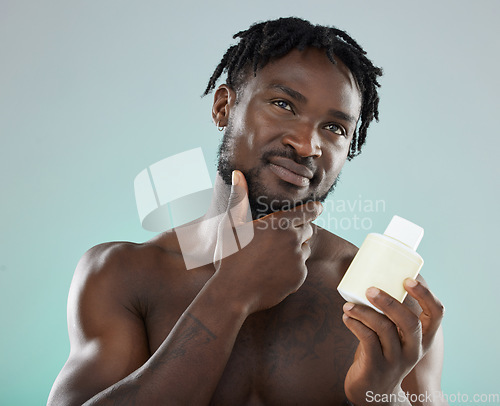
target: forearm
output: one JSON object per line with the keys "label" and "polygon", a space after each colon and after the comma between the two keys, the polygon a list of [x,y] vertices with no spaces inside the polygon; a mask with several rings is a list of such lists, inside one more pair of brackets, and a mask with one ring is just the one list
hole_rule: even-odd
{"label": "forearm", "polygon": [[169,403],[169,405],[208,404],[216,388],[232,350],[237,335],[247,315],[244,310],[223,300],[220,293],[209,281],[178,321],[168,336],[152,357],[138,370],[109,388],[101,392],[85,403],[86,406],[116,404],[136,405]]}

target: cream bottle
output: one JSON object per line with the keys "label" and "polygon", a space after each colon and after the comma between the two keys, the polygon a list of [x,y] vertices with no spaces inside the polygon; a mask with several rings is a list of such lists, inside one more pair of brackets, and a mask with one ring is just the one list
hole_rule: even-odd
{"label": "cream bottle", "polygon": [[404,279],[409,278],[415,279],[423,264],[423,260],[416,250],[423,236],[424,229],[409,221],[398,216],[394,216],[383,235],[375,233],[368,234],[346,272],[337,289],[343,298],[350,302],[366,305],[371,307],[379,312],[382,312],[371,304],[366,297],[366,290],[370,287],[374,286],[386,292],[402,303],[407,293],[403,285]]}

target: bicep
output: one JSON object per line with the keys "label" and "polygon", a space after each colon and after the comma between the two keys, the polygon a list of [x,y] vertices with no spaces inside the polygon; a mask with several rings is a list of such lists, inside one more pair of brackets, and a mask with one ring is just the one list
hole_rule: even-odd
{"label": "bicep", "polygon": [[68,301],[68,327],[71,347],[70,356],[56,380],[49,399],[49,404],[81,404],[103,390],[119,381],[143,365],[150,356],[146,332],[142,320],[124,301],[124,296],[116,282],[112,271],[104,270],[92,271],[77,268],[72,284]]}

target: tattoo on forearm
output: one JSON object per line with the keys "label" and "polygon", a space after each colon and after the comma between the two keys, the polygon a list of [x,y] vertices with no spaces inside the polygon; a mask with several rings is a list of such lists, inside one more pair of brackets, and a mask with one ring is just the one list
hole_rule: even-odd
{"label": "tattoo on forearm", "polygon": [[217,339],[217,336],[198,319],[190,313],[186,313],[186,318],[191,320],[181,333],[175,335],[169,346],[174,346],[167,353],[155,360],[151,364],[152,369],[156,369],[160,366],[170,361],[181,357],[185,355],[189,348],[198,345],[205,345]]}
{"label": "tattoo on forearm", "polygon": [[[174,359],[184,356],[189,350],[189,348],[207,344],[217,339],[216,335],[198,319],[190,313],[186,313],[186,317],[179,333],[174,332],[172,339],[167,345],[167,348],[163,349],[166,353],[162,355],[160,354],[150,360],[149,372],[153,372],[163,365]],[[105,406],[123,405],[134,406],[141,403],[137,400],[141,388],[139,384],[132,379],[125,384],[119,384],[112,387],[98,395],[86,404],[91,405],[97,404],[101,406]]]}
{"label": "tattoo on forearm", "polygon": [[217,336],[212,332],[198,319],[195,316],[188,312],[186,315],[196,322],[195,323],[205,331],[209,336],[208,338],[207,336],[207,343],[217,338]]}

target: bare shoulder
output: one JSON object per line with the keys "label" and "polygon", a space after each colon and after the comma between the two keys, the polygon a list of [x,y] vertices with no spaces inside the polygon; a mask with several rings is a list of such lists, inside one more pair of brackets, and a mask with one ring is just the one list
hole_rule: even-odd
{"label": "bare shoulder", "polygon": [[141,260],[146,259],[148,264],[160,258],[170,257],[175,256],[177,251],[175,245],[175,238],[172,233],[165,234],[160,244],[159,237],[143,243],[136,243],[124,241],[110,242],[99,244],[91,248],[83,255],[82,260],[85,265],[91,265],[94,267],[102,268],[104,266],[118,266],[122,265],[128,261]]}
{"label": "bare shoulder", "polygon": [[91,277],[100,277],[109,276],[120,271],[125,271],[129,268],[123,265],[129,263],[131,259],[139,253],[142,248],[141,244],[137,244],[128,242],[108,242],[94,246],[84,253],[77,266],[73,282],[86,280]]}
{"label": "bare shoulder", "polygon": [[148,334],[144,321],[149,309],[151,287],[157,285],[161,279],[167,287],[169,279],[160,275],[167,275],[176,259],[175,255],[168,255],[168,247],[150,243],[138,244],[127,242],[111,242],[94,246],[83,255],[76,268],[68,297],[68,326],[71,349],[69,357],[55,382],[50,395],[49,404],[60,405],[81,404],[96,394],[127,376],[146,362],[151,355]]}
{"label": "bare shoulder", "polygon": [[175,248],[174,237],[169,237],[164,239],[168,242],[161,245],[154,240],[143,243],[135,243],[123,241],[102,243],[91,248],[83,255],[78,264],[75,273],[75,278],[101,277],[138,278],[142,273],[161,268],[166,270],[179,264],[179,257]]}
{"label": "bare shoulder", "polygon": [[70,290],[68,301],[68,306],[77,305],[82,298],[93,298],[100,295],[99,302],[112,302],[128,308],[138,315],[143,314],[145,303],[143,298],[148,297],[153,287],[161,281],[163,285],[168,285],[169,275],[173,273],[175,269],[182,265],[182,260],[176,253],[174,243],[160,245],[155,242],[136,243],[120,241],[122,242],[109,242],[97,245],[89,249],[81,258],[76,268]]}

